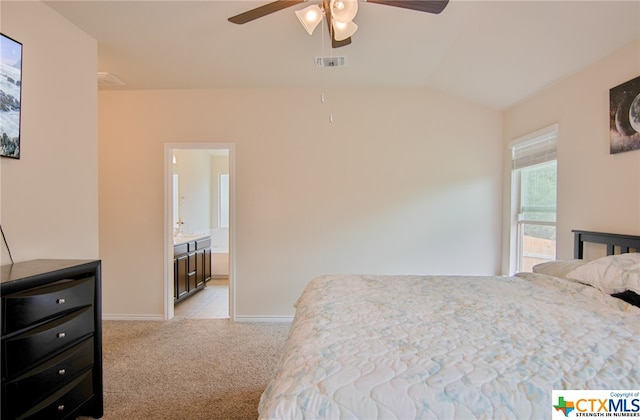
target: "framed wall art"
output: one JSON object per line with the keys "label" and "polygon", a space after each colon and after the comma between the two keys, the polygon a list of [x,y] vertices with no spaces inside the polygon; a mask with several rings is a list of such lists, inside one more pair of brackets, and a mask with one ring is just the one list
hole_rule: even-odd
{"label": "framed wall art", "polygon": [[0,156],[18,159],[20,158],[20,138],[21,116],[22,69],[22,44],[15,40],[5,35],[0,33]]}
{"label": "framed wall art", "polygon": [[640,76],[629,81],[610,89],[610,154],[613,154],[635,150],[640,150]]}

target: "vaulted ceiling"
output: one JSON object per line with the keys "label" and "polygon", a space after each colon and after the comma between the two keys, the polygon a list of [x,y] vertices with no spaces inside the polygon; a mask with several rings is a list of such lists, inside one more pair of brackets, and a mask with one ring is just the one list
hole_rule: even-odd
{"label": "vaulted ceiling", "polygon": [[[359,27],[349,46],[331,49],[326,26],[321,24],[310,37],[293,13],[307,4],[294,6],[242,25],[230,23],[227,18],[269,2],[237,0],[167,1],[54,1],[44,2],[98,41],[98,71],[111,73],[126,83],[121,89],[345,87],[430,87],[498,109],[503,109],[580,70],[640,37],[640,1],[522,1],[452,0],[441,14],[436,15],[361,1],[355,21]],[[331,68],[316,68],[315,57],[345,56],[346,66]]]}

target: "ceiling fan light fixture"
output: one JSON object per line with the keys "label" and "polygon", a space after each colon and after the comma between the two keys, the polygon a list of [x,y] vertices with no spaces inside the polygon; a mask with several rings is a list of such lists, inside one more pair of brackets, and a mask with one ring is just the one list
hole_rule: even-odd
{"label": "ceiling fan light fixture", "polygon": [[357,13],[358,9],[358,0],[331,0],[329,6],[332,18],[337,21],[346,23],[352,21],[355,17]]}
{"label": "ceiling fan light fixture", "polygon": [[297,16],[305,30],[311,35],[315,29],[322,20],[323,16],[323,11],[318,5],[314,4],[307,7],[301,10],[295,11],[296,16]]}
{"label": "ceiling fan light fixture", "polygon": [[358,25],[352,21],[346,22],[342,22],[334,20],[332,24],[334,33],[334,39],[337,41],[341,41],[346,39],[352,36],[358,29]]}
{"label": "ceiling fan light fixture", "polygon": [[[451,0],[313,0],[322,6],[312,5],[295,12],[305,30],[311,35],[319,23],[326,17],[328,27],[332,37],[331,48],[339,48],[351,44],[350,34],[356,33],[357,25],[353,22],[358,10],[358,2],[363,1],[434,14],[440,14]],[[244,24],[298,4],[306,2],[309,0],[271,0],[270,2],[229,18],[228,21],[235,24]],[[333,35],[339,31],[338,38]]]}

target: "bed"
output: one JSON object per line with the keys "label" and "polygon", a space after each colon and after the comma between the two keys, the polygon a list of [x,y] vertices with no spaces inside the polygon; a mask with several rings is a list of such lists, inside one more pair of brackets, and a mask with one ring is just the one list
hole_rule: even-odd
{"label": "bed", "polygon": [[[640,308],[633,304],[640,292],[640,236],[575,231],[575,260],[541,264],[534,273],[519,273],[514,276],[419,276],[327,275],[312,279],[296,303],[296,312],[285,347],[274,377],[262,395],[259,406],[259,418],[264,419],[316,419],[513,418],[549,418],[552,411],[552,390],[640,389]],[[607,248],[607,256],[588,262],[582,259],[585,242],[604,243]]]}

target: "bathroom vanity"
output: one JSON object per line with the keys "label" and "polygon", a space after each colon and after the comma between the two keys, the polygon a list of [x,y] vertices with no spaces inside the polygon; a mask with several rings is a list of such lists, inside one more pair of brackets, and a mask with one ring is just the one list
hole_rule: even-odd
{"label": "bathroom vanity", "polygon": [[206,283],[211,277],[212,267],[211,260],[211,237],[204,235],[178,235],[174,240],[174,304],[179,303],[204,287]]}

